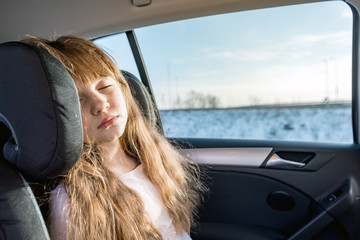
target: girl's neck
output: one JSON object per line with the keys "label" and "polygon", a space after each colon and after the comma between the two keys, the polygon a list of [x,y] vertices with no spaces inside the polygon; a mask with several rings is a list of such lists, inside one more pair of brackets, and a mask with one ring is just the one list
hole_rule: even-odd
{"label": "girl's neck", "polygon": [[99,146],[101,149],[105,163],[106,166],[112,171],[116,174],[123,174],[132,170],[138,166],[139,164],[135,159],[128,156],[124,151],[120,143],[120,141],[116,141],[112,143],[103,144]]}

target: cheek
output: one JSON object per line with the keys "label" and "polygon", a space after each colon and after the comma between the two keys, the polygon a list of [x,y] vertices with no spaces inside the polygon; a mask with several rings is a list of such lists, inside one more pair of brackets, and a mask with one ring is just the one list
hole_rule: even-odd
{"label": "cheek", "polygon": [[122,111],[124,115],[124,116],[126,119],[127,121],[128,115],[127,107],[125,103],[125,101],[122,106]]}
{"label": "cheek", "polygon": [[120,107],[123,114],[126,115],[127,118],[127,106],[123,95],[121,93],[118,97],[117,102],[119,103],[119,107]]}
{"label": "cheek", "polygon": [[88,118],[84,112],[82,111],[81,115],[82,119],[82,123],[83,127],[84,138],[87,139],[89,138],[89,135],[91,131],[89,130],[91,130],[89,124],[90,124],[88,120]]}
{"label": "cheek", "polygon": [[87,118],[85,113],[83,112],[85,111],[81,111],[81,115],[83,127],[84,128],[88,127],[87,126]]}

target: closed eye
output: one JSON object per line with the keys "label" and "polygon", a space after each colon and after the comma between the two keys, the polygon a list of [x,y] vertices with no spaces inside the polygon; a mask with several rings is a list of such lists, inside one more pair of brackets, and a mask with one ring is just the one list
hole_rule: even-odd
{"label": "closed eye", "polygon": [[102,90],[112,87],[111,83],[110,85],[107,85],[98,89],[99,91]]}

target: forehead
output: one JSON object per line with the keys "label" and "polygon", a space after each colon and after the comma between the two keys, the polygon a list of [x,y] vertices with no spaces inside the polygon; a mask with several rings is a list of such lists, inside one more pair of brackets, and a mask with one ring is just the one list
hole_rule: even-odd
{"label": "forehead", "polygon": [[75,78],[74,81],[75,84],[78,89],[82,89],[89,88],[96,86],[105,82],[112,82],[117,83],[117,81],[112,77],[103,77],[99,78],[94,78],[86,81],[80,80]]}

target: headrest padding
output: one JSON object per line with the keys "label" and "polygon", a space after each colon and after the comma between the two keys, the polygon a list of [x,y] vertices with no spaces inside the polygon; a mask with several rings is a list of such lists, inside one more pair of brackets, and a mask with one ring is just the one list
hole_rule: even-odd
{"label": "headrest padding", "polygon": [[81,152],[83,140],[80,106],[76,87],[71,77],[62,64],[44,50],[35,48],[22,43],[12,42],[0,44],[0,119],[10,130],[12,135],[3,148],[3,154],[5,159],[14,165],[25,175],[37,179],[50,179],[69,170],[76,162]]}
{"label": "headrest padding", "polygon": [[155,126],[157,121],[154,108],[151,97],[146,88],[143,84],[136,76],[131,73],[124,70],[121,70],[121,72],[125,78],[131,90],[132,94],[140,109],[145,118],[149,121],[151,125]]}

